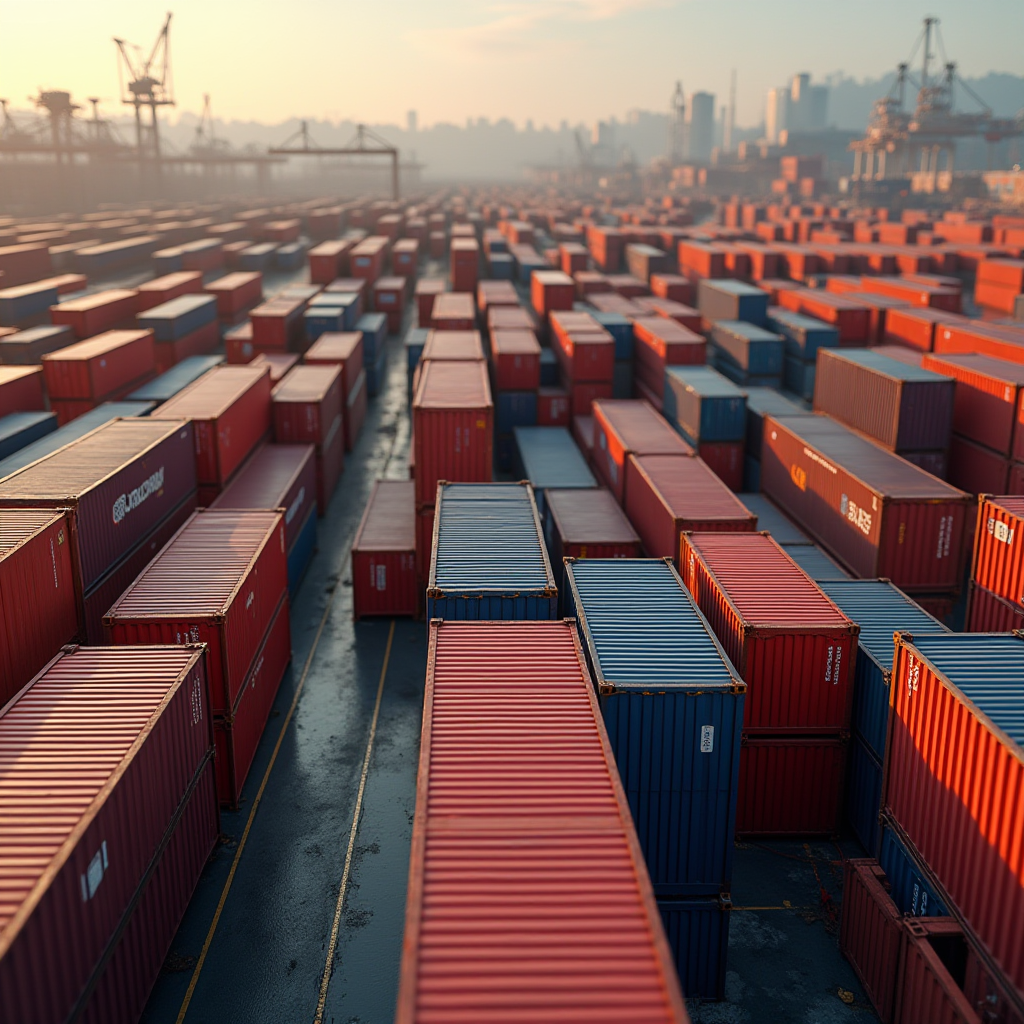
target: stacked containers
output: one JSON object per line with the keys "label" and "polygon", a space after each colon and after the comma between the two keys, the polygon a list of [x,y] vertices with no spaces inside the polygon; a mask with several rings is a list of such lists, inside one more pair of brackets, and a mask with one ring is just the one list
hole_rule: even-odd
{"label": "stacked containers", "polygon": [[853,702],[847,807],[848,820],[870,856],[878,857],[881,845],[880,814],[883,765],[887,735],[894,650],[893,635],[895,631],[909,631],[916,634],[946,632],[945,628],[887,580],[831,580],[818,583],[822,590],[860,628],[853,686]]}
{"label": "stacked containers", "polygon": [[495,400],[496,439],[499,469],[507,470],[511,468],[514,444],[512,434],[520,427],[534,427],[538,421],[538,393],[540,386],[540,363],[541,349],[532,330],[491,330],[490,335],[491,359],[491,374]]}
{"label": "stacked containers", "polygon": [[139,418],[113,421],[0,480],[0,509],[71,509],[69,537],[82,636],[92,645],[102,642],[102,616],[116,598],[192,512],[196,504],[196,481],[193,426],[181,420],[165,422]]}
{"label": "stacked containers", "polygon": [[417,583],[415,556],[415,485],[413,481],[377,480],[375,484],[358,529],[352,548],[353,613],[355,619],[370,615],[415,616],[419,609],[420,592]]}
{"label": "stacked containers", "polygon": [[[0,756],[6,768],[0,812],[6,823],[0,842],[0,872],[5,880],[5,906],[0,918],[0,1016],[9,1021],[36,1022],[73,1019],[138,1021],[220,830],[212,762],[213,742],[203,650],[181,645],[138,649],[87,648],[62,652],[0,716]],[[33,791],[47,799],[25,799]]]}
{"label": "stacked containers", "polygon": [[450,281],[453,292],[462,292],[474,293],[477,287],[479,272],[479,244],[475,238],[457,238],[452,238],[450,249]]}
{"label": "stacked containers", "polygon": [[564,594],[563,558],[638,558],[642,554],[640,538],[611,493],[605,488],[589,489],[585,488],[553,489],[545,491],[544,535],[556,580]]}
{"label": "stacked containers", "polygon": [[65,325],[45,325],[7,333],[0,329],[0,364],[7,366],[34,366],[39,364],[43,355],[71,345],[74,339],[71,329]]}
{"label": "stacked containers", "polygon": [[711,363],[720,371],[738,384],[746,386],[764,386],[781,389],[784,364],[784,344],[781,336],[759,326],[740,321],[715,321],[711,331]]}
{"label": "stacked containers", "polygon": [[589,560],[567,562],[566,614],[576,620],[586,658],[598,690],[598,700],[685,991],[689,997],[722,998],[724,992],[733,850],[745,686],[669,562],[657,560]]}
{"label": "stacked containers", "polygon": [[361,316],[355,324],[355,329],[362,333],[364,365],[366,372],[367,392],[369,397],[375,397],[383,389],[387,359],[387,319],[384,313],[369,313]]}
{"label": "stacked containers", "polygon": [[209,644],[207,668],[217,750],[217,787],[222,804],[235,808],[291,654],[287,591],[288,579],[284,516],[278,511],[205,510],[196,512],[105,614],[103,622],[112,643],[123,646],[187,642]]}
{"label": "stacked containers", "polygon": [[438,489],[427,597],[427,619],[553,619],[557,617],[557,590],[545,546],[531,486],[525,483],[443,484]]}
{"label": "stacked containers", "polygon": [[382,277],[374,283],[372,292],[374,310],[385,314],[387,321],[388,333],[397,334],[401,331],[406,291],[406,279],[402,277]]}
{"label": "stacked containers", "polygon": [[[639,243],[628,243],[625,248],[626,262],[630,274],[641,281],[647,283],[653,274],[666,271],[670,268],[669,256],[662,250],[650,245]],[[585,266],[578,269],[586,269]]]}
{"label": "stacked containers", "polygon": [[545,515],[546,491],[551,488],[567,489],[572,488],[593,489],[597,484],[583,456],[568,430],[562,427],[517,427],[515,431],[515,470],[519,479],[528,481],[532,486],[540,515]]}
{"label": "stacked containers", "polygon": [[683,535],[680,558],[680,574],[748,688],[736,832],[757,835],[836,835],[839,829],[853,689],[853,671],[858,629],[768,534],[695,533]]}
{"label": "stacked containers", "polygon": [[745,441],[746,453],[744,471],[744,490],[750,492],[761,491],[761,461],[764,419],[767,415],[782,416],[811,415],[774,389],[768,388],[745,388],[746,402],[746,430]]}
{"label": "stacked containers", "polygon": [[335,364],[340,365],[342,374],[342,387],[344,396],[343,419],[345,450],[352,451],[367,415],[367,379],[364,364],[362,331],[323,334],[305,353],[304,362],[308,365],[320,365]]}
{"label": "stacked containers", "polygon": [[867,306],[839,295],[817,289],[782,290],[778,297],[779,304],[787,309],[830,323],[839,331],[841,345],[857,347],[869,344],[871,337],[871,312]]}
{"label": "stacked containers", "polygon": [[797,417],[765,417],[762,456],[762,488],[845,567],[859,578],[887,578],[906,592],[954,594],[960,584],[969,496],[823,416]]}
{"label": "stacked containers", "polygon": [[952,379],[888,357],[872,350],[824,349],[819,353],[814,394],[814,409],[868,436],[880,445],[944,480],[951,436],[956,382]]}
{"label": "stacked containers", "polygon": [[944,324],[965,323],[965,318],[957,314],[938,309],[926,308],[908,308],[888,311],[886,318],[886,330],[885,339],[887,343],[897,344],[927,352],[934,351],[937,330]]}
{"label": "stacked containers", "polygon": [[252,326],[252,339],[255,351],[282,350],[303,351],[306,346],[303,318],[307,303],[307,299],[278,297],[262,303],[250,311],[250,319]]}
{"label": "stacked containers", "polygon": [[191,418],[194,427],[195,459],[199,505],[208,505],[219,493],[248,456],[269,433],[271,425],[271,383],[269,366],[220,366],[210,371],[152,413],[151,420]]}
{"label": "stacked containers", "polygon": [[312,445],[292,445],[264,444],[249,459],[209,508],[217,510],[256,510],[279,509],[283,511],[287,554],[289,595],[293,597],[313,556],[317,538],[316,467],[315,451]]}
{"label": "stacked containers", "polygon": [[132,391],[127,397],[128,401],[141,402],[153,402],[160,404],[170,399],[207,372],[223,362],[223,355],[189,356],[176,366]]}
{"label": "stacked containers", "polygon": [[655,316],[636,318],[633,323],[635,379],[634,384],[637,393],[653,405],[655,409],[660,409],[664,399],[665,375],[668,366],[679,365],[704,365],[706,357],[706,342],[703,336],[671,319]]}
{"label": "stacked containers", "polygon": [[79,340],[86,339],[106,331],[133,326],[138,300],[135,290],[115,289],[96,293],[76,299],[67,300],[50,309],[51,321],[57,325],[68,325]]}
{"label": "stacked containers", "polygon": [[275,441],[280,444],[313,444],[316,452],[316,471],[317,505],[321,515],[325,515],[332,496],[343,471],[345,449],[343,419],[344,398],[341,366],[336,364],[295,367],[273,390],[271,399]]}
{"label": "stacked containers", "polygon": [[530,277],[530,295],[532,307],[539,318],[542,338],[546,335],[551,313],[557,311],[572,311],[575,298],[575,284],[569,275],[559,270],[534,270]]}
{"label": "stacked containers", "polygon": [[136,315],[136,322],[141,329],[152,331],[155,342],[156,366],[158,372],[164,372],[186,357],[207,354],[220,345],[220,333],[218,319],[218,299],[214,295],[185,294]]}
{"label": "stacked containers", "polygon": [[616,348],[615,340],[588,312],[551,312],[550,319],[552,347],[560,366],[563,386],[570,398],[569,411],[572,416],[590,416],[593,400],[612,398]]}
{"label": "stacked containers", "polygon": [[971,632],[1000,632],[1024,628],[1024,496],[981,497],[975,536],[966,629]]}
{"label": "stacked containers", "polygon": [[698,454],[731,489],[738,492],[743,486],[746,427],[746,394],[728,379],[710,367],[670,367],[666,372],[663,411],[666,419],[673,423],[689,444],[696,448]]}
{"label": "stacked containers", "polygon": [[40,366],[0,366],[0,417],[16,412],[41,410],[45,409],[43,390],[44,373]]}
{"label": "stacked containers", "polygon": [[768,327],[782,338],[784,351],[783,382],[786,389],[811,402],[814,394],[818,350],[838,348],[840,342],[838,329],[820,320],[778,307],[772,307],[769,311]]}
{"label": "stacked containers", "polygon": [[698,282],[698,309],[705,321],[742,321],[763,327],[767,326],[769,296],[763,289],[745,282],[731,279],[719,280],[704,279]]}
{"label": "stacked containers", "polygon": [[[564,623],[469,623],[431,622],[420,761],[396,1022],[410,1024],[433,1018],[446,1021],[545,1018],[578,1011],[589,1019],[642,1019],[653,1024],[684,1024],[688,1020],[646,871],[585,668],[570,626]],[[594,931],[616,937],[614,952],[592,942]],[[546,965],[542,982],[538,982],[538,962]]]}

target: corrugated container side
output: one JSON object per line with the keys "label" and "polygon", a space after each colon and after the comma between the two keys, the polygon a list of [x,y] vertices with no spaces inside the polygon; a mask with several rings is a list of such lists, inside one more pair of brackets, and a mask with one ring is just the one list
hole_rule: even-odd
{"label": "corrugated container side", "polygon": [[378,480],[375,484],[358,529],[352,548],[353,614],[357,619],[365,615],[416,615],[420,604],[420,591],[417,584],[416,563],[415,481]]}
{"label": "corrugated container side", "polygon": [[719,1001],[725,998],[726,971],[731,903],[727,896],[684,899],[658,899],[658,908],[673,955],[682,990],[688,999]]}
{"label": "corrugated container side", "polygon": [[896,1013],[899,1024],[981,1024],[981,1020],[954,979],[940,954],[953,943],[962,948],[948,951],[955,960],[963,957],[963,932],[954,921],[946,919],[910,920],[903,922],[903,947],[900,977],[896,1001]]}
{"label": "corrugated container side", "polygon": [[969,592],[965,631],[978,633],[1003,632],[1024,629],[1024,608],[1017,604],[1012,603],[972,581],[969,585]]}
{"label": "corrugated container side", "polygon": [[906,846],[891,818],[883,814],[879,853],[879,860],[889,882],[892,897],[902,915],[917,918],[946,916],[948,911],[938,894]]}
{"label": "corrugated container side", "polygon": [[983,496],[979,502],[978,521],[975,533],[972,578],[990,591],[1024,609],[1024,496],[991,497]]}
{"label": "corrugated container side", "polygon": [[881,838],[880,814],[883,774],[883,764],[872,752],[860,736],[854,734],[851,740],[846,793],[846,814],[848,822],[864,848],[873,856],[877,855]]}

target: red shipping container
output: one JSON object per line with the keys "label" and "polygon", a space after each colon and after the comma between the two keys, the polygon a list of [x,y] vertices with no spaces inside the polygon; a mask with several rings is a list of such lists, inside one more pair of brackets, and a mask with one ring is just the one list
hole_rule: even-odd
{"label": "red shipping container", "polygon": [[566,242],[559,245],[559,269],[566,274],[571,276],[579,272],[587,271],[589,263],[589,252],[585,246],[577,242]]}
{"label": "red shipping container", "polygon": [[743,480],[745,449],[745,442],[700,442],[697,447],[697,454],[729,489],[740,493],[743,489]]}
{"label": "red shipping container", "polygon": [[869,858],[846,859],[844,866],[843,902],[840,923],[839,949],[850,962],[882,1024],[890,1024],[893,1018],[903,935],[902,915],[885,887],[886,877],[878,862]]}
{"label": "red shipping container", "polygon": [[418,506],[434,505],[438,481],[463,482],[484,482],[492,480],[494,408],[489,385],[486,364],[481,362],[449,362],[436,360],[423,363],[413,398],[413,421],[416,467],[416,500]]}
{"label": "red shipping container", "polygon": [[0,276],[4,287],[13,287],[43,279],[51,275],[53,269],[49,248],[44,244],[26,243],[0,247]]}
{"label": "red shipping container", "polygon": [[475,237],[453,237],[450,249],[450,275],[453,292],[474,294],[478,285],[479,262],[479,246]]}
{"label": "red shipping container", "polygon": [[682,535],[678,560],[681,576],[748,688],[743,731],[800,734],[836,732],[849,728],[853,689],[853,666],[859,630],[767,533],[732,534],[696,532]]}
{"label": "red shipping container", "polygon": [[543,324],[547,322],[550,314],[554,311],[571,311],[575,300],[575,284],[569,275],[559,270],[536,270],[531,273],[531,305]]}
{"label": "red shipping container", "polygon": [[762,450],[762,489],[832,555],[860,578],[889,578],[901,589],[926,592],[953,591],[960,585],[963,550],[971,497],[823,416],[805,417],[765,417]]}
{"label": "red shipping container", "polygon": [[488,310],[487,317],[488,332],[492,334],[496,330],[535,330],[536,324],[531,313],[523,307],[494,307]]}
{"label": "red shipping container", "polygon": [[[572,381],[567,383],[567,389],[569,393],[569,410],[571,416],[591,416],[593,401],[608,400],[613,397],[613,386],[611,382],[596,382]],[[548,425],[539,423],[538,425]]]}
{"label": "red shipping container", "polygon": [[1006,632],[1024,629],[1024,608],[993,593],[972,580],[969,586],[969,596],[965,632],[985,633]]}
{"label": "red shipping container", "polygon": [[902,345],[928,352],[934,349],[937,328],[944,324],[967,323],[966,318],[946,311],[928,308],[910,308],[890,311],[886,315],[885,339],[887,343]]}
{"label": "red shipping container", "polygon": [[806,289],[799,291],[780,291],[777,302],[784,308],[816,318],[831,324],[839,330],[841,345],[856,346],[868,346],[871,336],[871,311],[864,305],[850,300],[842,296],[817,290]]}
{"label": "red shipping container", "polygon": [[576,286],[577,298],[583,300],[592,295],[610,293],[612,289],[606,275],[599,271],[589,271],[579,270],[572,275]]}
{"label": "red shipping container", "polygon": [[269,367],[271,382],[275,385],[283,379],[299,362],[300,356],[292,353],[272,352],[261,352],[250,361],[250,365]]}
{"label": "red shipping container", "polygon": [[525,330],[494,330],[490,336],[491,358],[495,388],[499,391],[536,391],[540,385],[540,365],[541,349],[534,332]]}
{"label": "red shipping container", "polygon": [[786,737],[780,736],[745,736],[741,750],[736,829],[737,837],[771,836],[786,837],[833,837],[839,834],[842,817],[847,744],[843,738]]}
{"label": "red shipping container", "polygon": [[694,297],[693,285],[684,276],[671,274],[652,274],[650,280],[651,294],[657,297],[674,301],[686,305],[691,305]]}
{"label": "red shipping container", "polygon": [[200,504],[211,502],[237,469],[271,430],[271,386],[269,366],[221,366],[213,369],[153,412],[149,419],[156,420],[188,418],[192,420],[195,432],[196,475],[200,488]]}
{"label": "red shipping container", "polygon": [[306,307],[306,300],[279,298],[265,302],[253,309],[250,314],[253,342],[268,349],[272,348],[276,349],[301,348],[304,343],[303,313]]}
{"label": "red shipping container", "polygon": [[976,275],[977,281],[995,284],[1014,289],[1018,293],[1024,292],[1024,260],[1016,259],[985,259],[978,264]]}
{"label": "red shipping container", "polygon": [[625,511],[640,537],[648,557],[672,558],[678,564],[682,532],[693,530],[754,531],[758,520],[700,459],[682,453],[652,455],[629,455],[626,466]]}
{"label": "red shipping container", "polygon": [[52,509],[1,509],[0,514],[0,708],[38,673],[62,646],[73,641],[79,627],[79,606],[74,577],[69,514]]}
{"label": "red shipping container", "polygon": [[481,316],[486,319],[489,309],[507,307],[516,308],[520,306],[519,298],[514,286],[511,281],[503,280],[489,280],[479,282],[477,289],[476,303]]}
{"label": "red shipping container", "polygon": [[209,644],[210,705],[217,715],[230,714],[288,585],[284,517],[279,511],[199,510],[188,521],[103,618],[113,645],[139,645],[186,642]]}
{"label": "red shipping container", "polygon": [[140,284],[137,289],[136,313],[140,313],[155,307],[182,295],[201,293],[203,289],[203,274],[198,271],[178,271]]}
{"label": "red shipping container", "polygon": [[436,296],[445,292],[447,286],[444,278],[422,278],[417,281],[415,288],[415,299],[417,311],[417,321],[419,326],[428,328],[431,324],[433,305]]}
{"label": "red shipping container", "polygon": [[[205,819],[218,825],[213,789],[200,787],[212,754],[211,720],[203,652],[193,647],[174,646],[144,649],[81,648],[59,655],[0,718],[0,756],[6,768],[0,815],[9,825],[0,839],[0,873],[5,879],[5,905],[0,920],[0,1019],[33,1024],[75,1018],[77,1005],[83,1018],[123,1023],[138,1020],[185,906],[216,839],[218,828],[203,830],[201,855],[191,861],[188,873],[180,863],[174,902],[158,872],[147,880],[147,870],[160,852],[165,833],[191,795],[203,793],[207,801]],[[154,918],[139,919],[154,894],[162,895],[172,928],[157,929]],[[131,945],[118,934],[126,922]],[[47,799],[25,799],[33,791]]]}
{"label": "red shipping container", "polygon": [[[562,314],[563,320],[557,313],[552,315],[552,347],[565,377],[572,382],[590,382],[611,384],[614,374],[615,344],[613,337],[586,314]],[[584,317],[589,323],[574,323],[569,318]],[[590,414],[588,410],[581,410],[580,414]]]}
{"label": "red shipping container", "polygon": [[950,483],[971,494],[1000,494],[1008,492],[1010,462],[1005,456],[955,434],[951,440],[947,476]]}
{"label": "red shipping container", "polygon": [[377,480],[375,484],[358,529],[352,548],[353,614],[356,619],[371,615],[398,616],[413,616],[417,614],[420,597],[416,571],[416,522],[414,481]]}
{"label": "red shipping container", "polygon": [[954,313],[961,313],[961,294],[959,289],[948,288],[911,281],[906,279],[866,276],[861,279],[862,290],[901,299],[915,306],[939,309]]}
{"label": "red shipping container", "polygon": [[420,359],[421,364],[428,360],[470,361],[485,362],[485,356],[480,332],[475,330],[451,329],[433,329],[428,333]]}
{"label": "red shipping container", "polygon": [[[591,683],[572,625],[560,622],[445,622],[431,623],[423,728],[396,1024],[435,1019],[440,1021],[555,1020],[685,1022],[688,1018],[653,893]],[[616,935],[614,947],[593,943],[594,935]],[[544,963],[543,984],[538,986],[539,964]]]}
{"label": "red shipping container", "polygon": [[146,418],[115,420],[0,481],[0,508],[72,509],[71,541],[76,585],[87,592],[154,532],[174,511],[196,493],[193,426],[181,420],[163,421]]}
{"label": "red shipping container", "polygon": [[311,283],[327,285],[348,270],[348,252],[353,246],[351,239],[335,239],[322,242],[308,251],[310,278]]}
{"label": "red shipping container", "polygon": [[284,509],[285,537],[286,549],[290,552],[315,501],[316,476],[314,447],[308,444],[296,445],[265,444],[260,446],[211,506],[211,510],[253,510]]}
{"label": "red shipping container", "polygon": [[43,394],[43,369],[38,366],[0,366],[0,416],[5,416],[15,412],[34,411],[41,411],[45,409]]}
{"label": "red shipping container", "polygon": [[908,919],[901,923],[902,952],[893,1018],[901,1024],[981,1024],[981,1018],[962,991],[943,960],[938,949],[955,942],[960,948],[953,953],[954,962],[961,959],[964,945],[963,931],[956,922],[948,918]]}
{"label": "red shipping container", "polygon": [[572,396],[563,388],[543,387],[538,389],[538,426],[551,426],[568,427],[572,418],[571,410]]}
{"label": "red shipping container", "polygon": [[1024,496],[986,497],[980,501],[974,543],[972,579],[982,586],[1014,604],[1024,608]]}
{"label": "red shipping container", "polygon": [[406,278],[415,278],[418,265],[420,245],[416,238],[405,237],[396,241],[392,246],[391,257],[392,270],[394,274]]}
{"label": "red shipping container", "polygon": [[462,292],[443,292],[434,296],[429,325],[435,330],[458,331],[471,331],[475,329],[476,314],[473,295]]}
{"label": "red shipping container", "polygon": [[303,358],[307,365],[341,364],[342,369],[343,389],[346,394],[350,394],[363,370],[364,359],[363,336],[361,331],[353,332],[328,332],[321,335],[306,352]]}
{"label": "red shipping container", "polygon": [[138,305],[138,295],[135,290],[113,289],[70,300],[50,308],[51,323],[70,326],[77,338],[84,339],[121,327],[133,327]]}
{"label": "red shipping container", "polygon": [[634,319],[634,361],[636,380],[643,384],[656,394],[661,395],[664,390],[665,367],[672,365],[703,365],[706,360],[706,340],[699,334],[670,319],[654,316]]}
{"label": "red shipping container", "polygon": [[562,586],[562,558],[639,558],[642,554],[640,538],[611,493],[606,488],[569,488],[565,489],[550,489],[545,492],[544,532],[556,580]]}
{"label": "red shipping container", "polygon": [[975,283],[974,296],[975,304],[981,307],[1010,315],[1014,314],[1018,298],[1021,293],[1020,289],[979,280]]}
{"label": "red shipping container", "polygon": [[[694,451],[669,425],[648,402],[640,400],[626,400],[616,399],[599,401],[593,405],[594,426],[593,467],[600,480],[609,488],[621,505],[625,506],[626,486],[626,466],[629,455],[695,455]],[[675,556],[675,549],[668,554]]]}
{"label": "red shipping container", "polygon": [[344,399],[341,367],[335,364],[297,367],[274,388],[271,396],[275,441],[280,444],[302,444],[327,445],[330,434],[341,429],[342,406]]}
{"label": "red shipping container", "polygon": [[216,747],[217,791],[221,804],[232,809],[238,809],[242,790],[283,678],[291,658],[290,616],[287,595],[282,595],[271,623],[255,656],[251,667],[230,714],[214,717],[214,731]]}
{"label": "red shipping container", "polygon": [[1003,325],[987,324],[977,321],[940,326],[936,330],[934,351],[938,353],[977,353],[1024,365],[1024,328]]}
{"label": "red shipping container", "polygon": [[231,320],[260,303],[263,297],[262,284],[262,273],[257,272],[239,272],[228,274],[203,286],[202,291],[216,296],[218,317],[223,320]]}
{"label": "red shipping container", "polygon": [[218,322],[211,322],[173,341],[156,341],[154,345],[156,368],[157,373],[164,373],[183,360],[192,356],[210,354],[220,347],[220,328]]}
{"label": "red shipping container", "polygon": [[588,466],[592,464],[592,457],[594,446],[594,416],[578,416],[573,418],[571,427],[572,435],[578,446],[585,456]]}
{"label": "red shipping container", "polygon": [[404,310],[406,279],[402,277],[381,277],[374,283],[372,293],[372,304],[374,312],[384,312],[387,318],[388,332],[394,334],[400,333],[401,329]]}

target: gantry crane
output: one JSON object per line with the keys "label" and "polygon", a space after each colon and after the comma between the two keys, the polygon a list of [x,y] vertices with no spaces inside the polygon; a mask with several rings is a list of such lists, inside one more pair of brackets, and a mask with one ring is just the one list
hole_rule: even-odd
{"label": "gantry crane", "polygon": [[[155,169],[159,169],[161,157],[157,110],[161,106],[175,106],[170,61],[169,32],[172,16],[169,12],[147,60],[141,63],[139,50],[119,38],[113,39],[119,51],[119,72],[123,104],[134,106],[135,112],[137,146],[140,163],[150,162]],[[145,124],[142,113],[144,107],[149,109],[149,124]],[[123,76],[126,71],[128,76],[127,88]]]}

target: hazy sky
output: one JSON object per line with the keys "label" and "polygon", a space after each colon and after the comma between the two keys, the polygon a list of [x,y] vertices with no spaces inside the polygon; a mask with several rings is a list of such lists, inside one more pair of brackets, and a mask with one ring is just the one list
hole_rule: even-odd
{"label": "hazy sky", "polygon": [[[624,115],[630,108],[665,109],[678,77],[688,93],[702,88],[727,98],[730,68],[738,73],[738,123],[753,124],[760,120],[765,90],[803,69],[818,77],[839,70],[858,78],[879,76],[908,56],[925,13],[939,16],[947,50],[967,77],[995,70],[1023,74],[1024,0],[927,0],[924,6],[905,0],[358,0],[171,0],[173,72],[179,110],[200,110],[204,92],[210,92],[217,117],[277,121],[293,116],[403,123],[408,108],[418,109],[421,125],[483,116],[553,124]],[[0,95],[23,107],[39,87],[69,89],[78,101],[94,94],[104,99],[108,115],[119,108],[114,34],[150,49],[168,6],[137,0],[0,0]]]}

